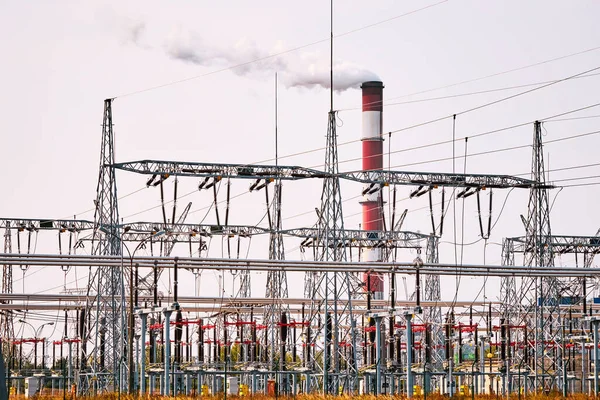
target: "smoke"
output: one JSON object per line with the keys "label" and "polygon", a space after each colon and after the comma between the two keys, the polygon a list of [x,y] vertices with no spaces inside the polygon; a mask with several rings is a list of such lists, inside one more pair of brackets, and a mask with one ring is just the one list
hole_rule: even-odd
{"label": "smoke", "polygon": [[146,26],[144,22],[138,21],[139,22],[134,22],[129,25],[125,33],[127,40],[134,44],[138,46],[142,46],[141,40],[144,33],[146,29]]}
{"label": "smoke", "polygon": [[199,36],[192,34],[184,35],[177,33],[169,36],[164,47],[166,55],[173,59],[206,67],[227,67],[237,65],[231,71],[240,76],[263,77],[272,76],[273,71],[286,71],[288,67],[285,61],[279,57],[269,57],[269,53],[262,51],[252,42],[245,38],[240,40],[231,47],[219,47],[206,44]]}
{"label": "smoke", "polygon": [[[198,35],[175,32],[168,37],[164,49],[166,55],[172,59],[206,67],[224,68],[236,65],[231,71],[239,76],[262,79],[270,77],[276,72],[281,76],[282,83],[287,87],[291,87],[311,89],[330,89],[330,83],[329,56],[315,53],[304,53],[299,55],[288,53],[285,61],[281,56],[273,55],[283,51],[280,42],[269,52],[259,49],[254,42],[244,39],[237,42],[233,47],[221,47],[207,44]],[[361,66],[347,61],[336,60],[334,64],[334,90],[340,92],[352,88],[358,88],[362,82],[379,79],[377,75]]]}
{"label": "smoke", "polygon": [[[283,85],[289,88],[303,88],[309,90],[330,89],[329,53],[287,51],[281,42],[277,42],[269,51],[259,48],[253,41],[243,38],[230,46],[222,46],[211,44],[193,32],[175,29],[168,34],[160,50],[171,59],[203,67],[220,69],[228,68],[236,75],[256,79],[270,79],[276,71]],[[334,63],[334,90],[340,92],[353,88],[358,88],[363,81],[379,80],[377,74],[357,64],[337,58]],[[149,35],[145,22],[138,19],[122,18],[113,17],[114,23],[118,26],[123,43],[132,44],[146,50],[152,50],[157,48],[149,44],[153,42]]]}
{"label": "smoke", "polygon": [[[334,78],[333,80],[334,90],[340,92],[352,88],[359,88],[362,82],[381,79],[375,73],[355,64],[349,62],[336,60],[334,63]],[[302,87],[310,89],[315,88],[330,89],[331,85],[330,74],[330,67],[324,63],[318,64],[311,64],[305,69],[289,75],[286,84],[289,87]]]}
{"label": "smoke", "polygon": [[149,49],[152,48],[143,42],[147,31],[145,22],[139,18],[132,18],[119,15],[111,8],[107,7],[104,7],[99,9],[95,16],[99,23],[116,32],[120,40],[121,44],[126,45],[132,44],[143,49]]}

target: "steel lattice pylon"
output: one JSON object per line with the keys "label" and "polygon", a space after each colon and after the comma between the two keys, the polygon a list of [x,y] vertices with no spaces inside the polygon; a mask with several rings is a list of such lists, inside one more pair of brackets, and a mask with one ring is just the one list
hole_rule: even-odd
{"label": "steel lattice pylon", "polygon": [[[442,314],[440,306],[425,308],[424,313],[425,321],[431,324],[431,334],[433,351],[431,351],[431,361],[434,367],[440,367],[444,360],[444,355],[442,350],[444,343],[444,338],[442,332]],[[440,275],[426,275],[424,293],[423,297],[425,301],[441,301],[440,279]],[[427,263],[439,263],[439,254],[438,252],[439,238],[433,235],[427,239],[426,260]]]}
{"label": "steel lattice pylon", "polygon": [[[354,392],[357,384],[356,335],[356,323],[352,310],[352,298],[358,290],[353,284],[349,273],[336,273],[324,271],[318,274],[311,297],[315,303],[312,308],[313,312],[322,312],[324,322],[321,327],[323,342],[322,364],[323,378],[323,392],[328,393],[336,393],[339,386],[345,387],[338,379],[340,371],[345,368],[347,379],[345,389]],[[347,256],[344,240],[344,227],[338,167],[337,138],[336,129],[336,111],[330,111],[328,125],[325,166],[325,174],[329,175],[324,180],[317,226],[322,243],[316,254],[317,261],[346,261]],[[348,346],[339,346],[343,343]]]}
{"label": "steel lattice pylon", "polygon": [[[82,368],[90,373],[81,374],[82,391],[103,391],[111,389],[111,386],[117,386],[122,390],[126,387],[127,365],[126,361],[127,341],[124,270],[104,268],[90,268],[88,294],[95,300],[87,302],[86,309],[88,325],[82,343],[82,350],[89,365],[89,371],[83,363]],[[112,114],[112,98],[104,101],[104,110],[99,175],[95,205],[93,244],[92,252],[96,255],[121,255],[122,251],[118,227],[119,222],[115,170],[111,165],[115,162]]]}
{"label": "steel lattice pylon", "polygon": [[[270,367],[273,371],[275,362],[275,352],[279,349],[279,370],[285,369],[285,341],[282,337],[283,333],[277,328],[280,322],[285,323],[289,314],[289,306],[274,301],[268,307],[264,317],[266,324],[270,329],[264,331],[270,338],[271,348],[271,353],[269,356]],[[274,191],[272,205],[269,211],[269,221],[271,229],[269,247],[269,260],[284,260],[285,256],[283,238],[281,232],[282,227],[281,214],[281,202],[282,190],[281,181],[277,180],[274,186]],[[267,280],[265,298],[281,299],[288,297],[288,293],[287,276],[285,271],[269,271],[267,275]],[[285,329],[287,335],[287,326]]]}
{"label": "steel lattice pylon", "polygon": [[[518,288],[514,278],[503,278],[501,282],[501,298],[503,305],[503,317],[508,327],[527,324],[529,332],[534,332],[533,336],[516,338],[517,332],[512,338],[528,342],[523,352],[514,352],[512,357],[507,357],[506,368],[517,364],[522,365],[527,358],[535,381],[531,382],[534,387],[552,389],[560,388],[566,383],[562,381],[564,365],[563,361],[564,345],[561,334],[561,320],[559,314],[559,306],[562,293],[560,279],[551,278],[522,278]],[[522,217],[526,232],[524,248],[524,265],[533,266],[550,267],[554,266],[554,255],[550,223],[550,212],[548,190],[545,178],[541,124],[537,120],[534,124],[534,135],[531,178],[537,185],[530,190],[527,219]],[[502,265],[514,265],[515,241],[506,238],[503,242]],[[507,389],[511,391],[510,376],[507,380]]]}
{"label": "steel lattice pylon", "polygon": [[[0,339],[3,347],[2,352],[8,360],[11,353],[9,340],[14,339],[14,332],[12,311],[6,310],[0,314]],[[2,282],[1,293],[5,294],[9,294],[13,293],[13,284],[12,265],[3,265],[2,276]],[[4,254],[12,253],[12,242],[11,238],[10,221],[6,225],[4,236]],[[8,362],[5,364],[7,369],[10,368]]]}
{"label": "steel lattice pylon", "polygon": [[[563,350],[562,341],[557,340],[560,333],[560,321],[558,317],[560,293],[560,283],[557,278],[540,278],[532,285],[530,280],[524,278],[520,294],[525,295],[523,288],[536,287],[535,296],[529,304],[537,305],[535,318],[528,324],[534,328],[536,333],[536,345],[534,370],[538,387],[543,387],[549,385],[553,387],[557,382],[553,381],[556,376],[562,378],[562,360],[556,361],[552,356],[552,352],[547,350],[551,347]],[[554,266],[554,256],[551,241],[550,211],[548,189],[541,188],[530,191],[526,229],[528,251],[524,254],[524,265],[532,265],[550,267]],[[534,136],[532,168],[532,180],[536,181],[542,186],[545,182],[545,169],[544,165],[541,123],[536,121],[534,125]]]}
{"label": "steel lattice pylon", "polygon": [[[547,245],[555,255],[574,254],[578,266],[578,254],[583,254],[583,268],[590,268],[596,254],[600,253],[600,242],[596,236],[576,236],[550,235]],[[529,313],[541,312],[532,306],[520,304],[517,298],[515,280],[503,278],[502,294],[503,316],[510,325],[523,325],[527,320]],[[561,302],[570,308],[581,309],[587,297],[587,285],[586,278],[562,278],[558,281],[560,286],[558,305],[545,305],[545,314],[549,308],[557,312]],[[503,241],[503,265],[515,265],[515,254],[520,253],[524,254],[530,251],[530,238],[527,236],[506,238]],[[555,343],[562,346],[562,341],[569,338],[562,334],[562,327],[568,326],[569,331],[583,329],[583,319],[578,318],[573,320],[569,317],[565,319],[563,310],[561,325],[557,328]],[[579,371],[575,368],[575,364],[566,362],[567,374],[585,373],[585,366]],[[525,354],[517,352],[513,358],[512,364],[529,361],[524,358]],[[516,331],[512,337],[524,341],[523,332]],[[561,376],[557,375],[556,370],[552,370],[556,378],[561,382]],[[533,352],[533,347],[529,346],[529,354]],[[540,283],[536,281],[529,281],[533,284]],[[569,353],[569,349],[565,349],[565,353]],[[527,340],[533,340],[530,336]],[[547,304],[548,299],[544,298]]]}

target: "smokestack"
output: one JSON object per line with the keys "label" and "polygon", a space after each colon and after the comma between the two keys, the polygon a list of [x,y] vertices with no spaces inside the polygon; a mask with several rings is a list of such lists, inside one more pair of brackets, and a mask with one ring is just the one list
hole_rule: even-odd
{"label": "smokestack", "polygon": [[[383,96],[383,83],[379,81],[368,81],[361,84],[362,94],[362,171],[383,170],[383,147],[382,124]],[[374,185],[365,184],[361,201],[363,222],[362,223],[363,230],[370,231],[383,231],[383,204],[381,190]],[[368,280],[373,299],[382,301],[384,285],[382,274],[366,273],[362,276],[366,288]],[[382,261],[381,249],[364,247],[362,251],[362,260],[367,262]],[[369,239],[377,239],[375,236]]]}

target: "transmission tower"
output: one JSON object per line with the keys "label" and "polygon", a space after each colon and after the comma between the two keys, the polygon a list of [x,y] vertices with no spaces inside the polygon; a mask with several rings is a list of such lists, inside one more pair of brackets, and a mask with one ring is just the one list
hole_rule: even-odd
{"label": "transmission tower", "polygon": [[[442,352],[444,342],[444,338],[442,332],[442,314],[440,306],[425,307],[425,321],[431,325],[431,336],[433,340],[431,344],[433,351],[430,351],[431,357],[430,363],[437,367],[441,366],[444,359]],[[427,275],[425,279],[424,300],[437,302],[441,300],[440,279],[440,275]],[[438,250],[439,240],[437,236],[432,235],[427,239],[426,262],[435,264],[439,263],[439,254]]]}
{"label": "transmission tower", "polygon": [[[528,298],[531,306],[535,311],[535,316],[530,315],[528,325],[532,327],[535,332],[534,368],[537,387],[552,387],[558,383],[553,378],[562,379],[562,370],[564,366],[562,360],[563,342],[559,340],[560,328],[559,308],[561,293],[559,279],[550,277],[523,279],[519,295],[523,298]],[[534,134],[531,179],[538,184],[530,190],[527,217],[524,221],[526,232],[526,251],[524,255],[524,265],[529,266],[552,267],[554,263],[550,222],[549,191],[546,185],[541,125],[537,120],[534,124]],[[549,351],[550,348],[560,349],[562,357],[552,357],[553,351]],[[533,298],[527,296],[528,292],[534,294]]]}
{"label": "transmission tower", "polygon": [[[285,369],[285,347],[288,328],[287,325],[289,313],[289,307],[282,304],[282,301],[273,301],[267,308],[265,318],[266,324],[269,328],[265,334],[270,334],[271,351],[270,358],[271,369],[273,370],[276,350],[279,350],[280,357],[279,364],[279,370]],[[282,227],[281,214],[281,204],[282,188],[281,181],[277,180],[274,186],[274,192],[271,210],[268,210],[269,224],[271,230],[269,246],[269,260],[284,260],[285,256],[283,238],[281,232]],[[269,271],[267,275],[267,280],[265,297],[275,299],[288,298],[287,276],[285,271]]]}
{"label": "transmission tower", "polygon": [[[122,389],[126,387],[127,365],[126,358],[127,340],[124,271],[120,271],[115,268],[106,267],[96,268],[91,267],[89,276],[88,295],[89,300],[86,307],[88,319],[88,327],[81,330],[87,334],[82,342],[82,351],[90,363],[91,374],[84,374],[82,380],[83,390],[103,391],[118,387]],[[115,171],[112,165],[115,161],[112,115],[112,99],[106,99],[104,105],[99,174],[95,204],[94,226],[92,252],[96,255],[120,255],[122,250],[118,228],[119,217],[118,212]]]}
{"label": "transmission tower", "polygon": [[[7,310],[0,313],[0,340],[2,341],[3,349],[2,353],[5,354],[7,360],[11,347],[9,342],[14,336],[13,317],[11,311]],[[3,265],[3,269],[1,293],[4,294],[13,294],[13,284],[12,265]],[[12,253],[12,246],[10,222],[7,222],[4,237],[4,254]]]}
{"label": "transmission tower", "polygon": [[[352,299],[357,289],[353,287],[349,273],[330,272],[322,271],[318,275],[313,298],[319,303],[313,310],[320,310],[323,314],[324,323],[322,329],[324,339],[323,354],[323,389],[325,393],[332,393],[333,389],[343,386],[338,380],[341,368],[345,367],[348,376],[347,387],[352,393],[355,389],[357,373],[356,360],[356,323],[352,310]],[[344,239],[344,226],[342,208],[342,203],[338,173],[338,161],[336,123],[336,111],[330,111],[328,125],[325,166],[325,176],[321,200],[321,205],[318,215],[318,235],[322,240],[322,246],[317,250],[317,261],[327,261],[344,262],[347,257]],[[350,346],[341,346],[340,343],[346,344]],[[345,348],[349,347],[350,351]]]}

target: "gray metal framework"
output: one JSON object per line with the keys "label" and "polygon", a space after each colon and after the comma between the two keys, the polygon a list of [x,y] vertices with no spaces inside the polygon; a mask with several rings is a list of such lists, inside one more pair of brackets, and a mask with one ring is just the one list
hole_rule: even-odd
{"label": "gray metal framework", "polygon": [[[357,323],[356,316],[366,310],[365,288],[358,275],[363,273],[416,274],[417,268],[425,280],[423,292],[424,322],[432,324],[432,367],[440,367],[442,358],[442,307],[459,306],[460,302],[442,302],[440,291],[440,275],[524,277],[525,285],[517,292],[514,279],[503,279],[505,317],[511,312],[514,321],[527,316],[528,310],[536,309],[536,329],[536,346],[545,341],[559,343],[559,323],[551,309],[558,308],[552,297],[565,293],[559,279],[569,278],[576,282],[599,274],[598,269],[554,268],[549,271],[554,253],[579,251],[588,245],[579,237],[551,237],[547,190],[553,187],[544,181],[540,125],[536,123],[532,179],[498,175],[387,171],[339,171],[335,111],[329,112],[325,167],[323,171],[295,166],[225,164],[146,160],[115,164],[112,116],[112,99],[104,101],[101,156],[94,221],[0,218],[0,226],[10,235],[11,230],[35,232],[46,230],[75,233],[91,230],[92,255],[10,255],[10,242],[0,257],[4,269],[29,265],[90,267],[90,275],[83,322],[81,384],[83,391],[134,388],[124,379],[134,358],[126,358],[133,350],[133,333],[126,330],[127,316],[125,294],[128,268],[135,262],[141,268],[173,268],[174,264],[193,271],[222,269],[238,271],[243,278],[235,298],[224,301],[215,320],[221,332],[228,327],[225,314],[239,314],[244,322],[255,308],[270,328],[263,331],[270,337],[270,371],[285,370],[285,339],[276,333],[286,324],[282,316],[300,315],[298,299],[288,299],[286,272],[305,271],[307,277],[306,294],[301,304],[310,314],[308,325],[302,325],[307,349],[316,348],[305,367],[325,393],[337,393],[340,386],[347,393],[356,393],[358,385]],[[419,191],[442,187],[466,188],[470,194],[486,188],[527,188],[531,190],[525,237],[506,240],[505,266],[439,264],[438,237],[411,232],[351,230],[344,228],[340,180],[380,186],[401,185],[419,186]],[[130,224],[119,224],[115,173],[117,169],[152,176],[162,186],[164,180],[179,176],[197,178],[205,185],[235,178],[255,181],[253,186],[264,188],[268,200],[268,188],[274,188],[272,204],[267,200],[269,223],[267,227],[230,225],[228,219],[215,225],[185,224],[182,218],[176,223],[139,222]],[[201,243],[214,235],[240,238],[269,234],[269,260],[217,259],[190,257],[168,257],[174,245],[180,242]],[[323,188],[317,222],[313,228],[282,229],[281,220],[281,181],[321,178]],[[398,263],[387,258],[380,262],[347,262],[354,248],[379,247],[388,257],[397,248],[423,249],[426,243],[426,262]],[[143,243],[159,231],[165,231],[159,240],[168,249],[157,257],[135,257],[135,251],[124,264],[122,246],[127,242]],[[315,261],[285,261],[283,241],[287,236],[302,239],[301,250],[311,249]],[[250,297],[250,273],[254,270],[268,273],[264,300]],[[556,368],[563,368],[561,363],[541,355],[535,362],[541,366],[540,381],[549,376],[556,382]],[[178,298],[182,304],[189,300],[189,310],[207,311],[196,298]],[[527,292],[527,284],[540,290],[528,304],[519,303]],[[597,251],[594,243],[584,255],[584,264],[588,267]],[[514,253],[525,253],[527,267],[514,266]],[[384,307],[389,303],[373,300],[372,307]],[[395,302],[391,307],[415,305],[411,302]],[[279,367],[275,367],[277,350],[280,356]],[[237,339],[247,342],[247,332]],[[22,304],[3,304],[8,309]],[[536,308],[538,298],[542,299],[542,307]],[[590,247],[594,238],[588,237]]]}
{"label": "gray metal framework", "polygon": [[[288,318],[291,318],[289,311],[289,306],[282,302],[281,299],[288,298],[288,290],[287,275],[285,271],[280,271],[274,270],[267,273],[267,280],[265,294],[265,298],[272,300],[266,311],[264,319],[269,328],[264,331],[268,338],[271,344],[271,353],[269,357],[271,370],[285,370],[286,360],[286,347],[288,326],[283,326],[288,324]],[[282,185],[281,180],[277,179],[275,183],[271,209],[267,203],[267,208],[269,227],[271,231],[269,234],[269,260],[285,260],[285,254],[282,230],[282,217],[281,213],[282,203]],[[279,368],[275,368],[276,351],[279,351]]]}
{"label": "gray metal framework", "polygon": [[[515,278],[504,278],[503,292],[505,296],[502,301],[505,318],[515,324],[522,324],[531,313],[547,313],[549,318],[555,318],[560,312],[559,307],[563,304],[571,309],[582,310],[583,304],[587,302],[586,277],[556,278],[549,277],[544,279],[556,279],[559,289],[554,298],[538,293],[537,300],[530,300],[529,305],[521,305],[517,299],[523,292],[517,293]],[[544,251],[554,254],[554,256],[568,254],[583,255],[583,269],[590,268],[595,256],[600,253],[600,238],[596,236],[581,236],[549,235]],[[504,238],[502,251],[503,257],[503,265],[515,265],[515,254],[525,254],[536,252],[531,246],[531,241],[527,236]],[[552,346],[561,345],[564,338],[561,333],[555,333],[554,344],[548,342]],[[570,329],[581,329],[582,325],[580,320],[573,321],[569,318]],[[546,371],[546,376],[555,375],[562,385],[560,371],[553,368],[550,372]],[[523,281],[522,283],[530,282],[534,284],[543,278],[531,278]],[[544,338],[553,337],[547,332],[541,331]],[[523,354],[517,354],[516,361],[522,360]],[[565,323],[563,319],[561,327],[555,328],[559,330]],[[530,352],[535,349],[531,348]]]}
{"label": "gray metal framework", "polygon": [[[345,383],[345,391],[356,392],[358,373],[356,339],[356,323],[353,312],[352,300],[359,291],[355,281],[348,272],[332,272],[325,270],[317,274],[311,297],[313,300],[311,321],[322,316],[322,328],[319,333],[323,339],[322,363],[323,381],[323,391],[328,394],[337,392],[341,383],[337,379],[339,372],[345,368],[348,379]],[[317,225],[318,235],[323,245],[316,250],[316,260],[326,262],[345,262],[347,255],[344,239],[344,225],[338,161],[336,111],[329,111],[325,164],[325,170],[328,177],[324,179]],[[318,344],[318,334],[309,344]],[[340,343],[350,344],[348,352]]]}
{"label": "gray metal framework", "polygon": [[[174,268],[175,261],[180,268],[214,270],[222,269],[239,270],[246,269],[252,271],[267,271],[271,269],[280,269],[288,272],[323,271],[358,273],[370,271],[380,273],[388,273],[395,272],[401,274],[416,275],[416,266],[414,262],[363,262],[307,261],[285,260],[207,258],[134,256],[132,262],[142,268]],[[467,276],[485,276],[544,277],[561,277],[596,278],[600,277],[600,268],[555,267],[551,269],[545,267],[529,266],[514,266],[471,264],[465,264],[457,266],[453,263],[442,263],[432,264],[425,262],[419,266],[420,274],[424,275]],[[0,264],[19,266],[23,265],[53,267],[59,268],[63,266],[78,267],[100,266],[108,268],[119,269],[123,268],[123,260],[122,256],[72,255],[0,254]]]}
{"label": "gray metal framework", "polygon": [[[506,175],[421,172],[377,170],[373,171],[353,171],[343,172],[326,170],[322,171],[298,166],[286,166],[247,164],[228,164],[151,160],[142,160],[121,163],[111,164],[115,169],[146,175],[155,175],[159,177],[181,176],[220,180],[226,178],[233,178],[272,181],[276,179],[286,180],[317,179],[341,179],[370,184],[451,187],[498,188],[508,188],[517,187],[524,188],[539,187],[536,181],[523,178]],[[543,186],[551,188],[551,184]]]}
{"label": "gray metal framework", "polygon": [[[548,245],[556,255],[569,254],[582,254],[586,260],[600,253],[600,238],[597,236],[582,236],[560,235],[550,235]],[[517,237],[505,238],[504,242],[510,249],[511,253],[528,253],[532,251],[530,240],[525,236]]]}
{"label": "gray metal framework", "polygon": [[[12,353],[12,346],[8,346],[8,339],[14,337],[14,333],[13,316],[11,311],[7,310],[0,312],[0,340],[2,343],[2,354],[6,354],[8,360],[8,355]],[[12,265],[7,264],[3,264],[1,294],[9,294],[9,295],[13,293],[13,274]],[[10,222],[5,225],[4,240],[4,253],[12,253],[12,242],[10,226]],[[0,303],[10,303],[4,301],[0,301]]]}
{"label": "gray metal framework", "polygon": [[36,231],[53,230],[79,232],[94,229],[94,222],[92,221],[71,219],[34,219],[12,218],[0,218],[0,228],[2,228],[22,231],[25,230],[32,230]]}
{"label": "gray metal framework", "polygon": [[[424,320],[431,324],[431,336],[433,349],[429,349],[432,356],[431,367],[440,367],[444,360],[442,349],[444,342],[444,337],[442,331],[442,316],[441,305],[435,305],[424,308],[425,317]],[[424,293],[423,300],[430,302],[436,302],[441,301],[440,276],[433,274],[425,277]],[[426,262],[431,264],[435,264],[439,263],[439,251],[438,253],[439,238],[435,236],[430,236],[427,241]]]}
{"label": "gray metal framework", "polygon": [[[176,242],[186,242],[191,238],[195,240],[213,236],[238,236],[247,237],[259,235],[270,235],[276,232],[282,236],[296,237],[303,239],[311,239],[305,247],[320,247],[325,246],[325,241],[319,234],[319,228],[305,228],[277,229],[257,226],[235,225],[189,224],[166,225],[154,222],[137,222],[120,225],[121,230],[127,228],[121,235],[123,242],[137,242],[147,240],[148,235],[161,231],[165,231],[165,236],[174,238]],[[421,248],[423,241],[428,239],[430,235],[407,231],[371,231],[347,229],[340,233],[340,239],[346,247],[375,247],[408,248]]]}
{"label": "gray metal framework", "polygon": [[[538,387],[561,387],[567,383],[562,381],[564,364],[562,359],[556,360],[548,349],[548,343],[552,343],[554,348],[559,348],[562,357],[564,350],[563,344],[560,338],[560,327],[561,321],[557,319],[559,303],[557,300],[561,295],[559,279],[552,277],[546,277],[538,280],[524,279],[517,294],[520,298],[525,299],[532,305],[538,304],[534,318],[529,317],[528,323],[536,333],[534,360],[534,372]],[[550,208],[548,188],[537,188],[530,191],[527,219],[525,223],[527,242],[527,251],[524,255],[524,264],[545,267],[554,267],[554,253],[551,243]],[[545,183],[545,168],[543,154],[542,131],[540,122],[536,121],[534,125],[534,132],[532,166],[532,179],[540,183]],[[561,381],[556,381],[556,376]]]}
{"label": "gray metal framework", "polygon": [[[82,345],[83,358],[82,371],[88,370],[85,362],[89,362],[90,373],[82,374],[81,383],[86,391],[106,391],[117,386],[121,388],[128,387],[121,377],[126,376],[127,366],[126,358],[127,340],[125,297],[125,285],[123,272],[116,269],[100,266],[95,268],[90,266],[88,293],[90,300],[86,303],[87,327],[83,332]],[[119,256],[122,252],[120,237],[118,226],[119,220],[115,171],[110,165],[114,163],[114,138],[112,116],[112,99],[106,99],[104,105],[99,174],[95,204],[93,240],[92,253],[101,256]]]}
{"label": "gray metal framework", "polygon": [[[529,367],[533,372],[532,387],[551,389],[564,388],[567,384],[564,378],[566,374],[564,357],[565,351],[563,335],[561,329],[563,322],[558,317],[561,297],[563,293],[564,283],[556,276],[526,278],[521,279],[518,289],[514,276],[502,278],[501,291],[504,319],[509,326],[518,326],[526,324],[530,332],[534,332],[534,339],[527,341],[528,345],[522,352],[516,352],[505,360],[505,368],[509,368],[511,364],[524,364],[526,360],[530,360]],[[529,198],[527,218],[522,217],[527,236],[504,239],[503,244],[503,266],[515,265],[515,253],[522,253],[524,257],[523,265],[549,268],[554,267],[554,258],[557,251],[570,252],[575,244],[584,244],[573,237],[553,236],[551,232],[548,187],[545,183],[545,175],[541,123],[536,121],[534,126],[531,179],[539,183],[538,187],[531,188]],[[510,386],[510,378],[505,383]],[[589,244],[589,237],[585,241]]]}

